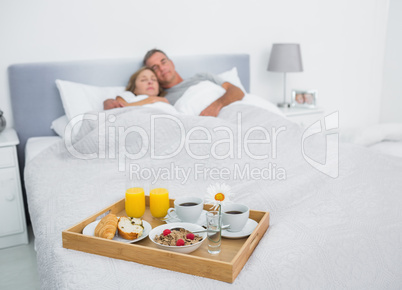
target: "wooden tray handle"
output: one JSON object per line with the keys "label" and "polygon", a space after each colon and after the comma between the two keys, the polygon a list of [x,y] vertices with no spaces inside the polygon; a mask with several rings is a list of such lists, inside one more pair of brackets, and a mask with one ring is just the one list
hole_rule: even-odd
{"label": "wooden tray handle", "polygon": [[257,245],[259,241],[259,233],[257,232],[255,236],[254,236],[252,241],[250,243],[249,250],[251,250],[255,249],[255,248]]}

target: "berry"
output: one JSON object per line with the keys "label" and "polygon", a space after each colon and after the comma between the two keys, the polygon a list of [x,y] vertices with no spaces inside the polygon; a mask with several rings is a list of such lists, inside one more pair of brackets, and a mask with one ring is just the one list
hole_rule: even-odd
{"label": "berry", "polygon": [[170,234],[172,232],[168,229],[166,229],[163,231],[163,235],[166,236]]}
{"label": "berry", "polygon": [[194,240],[194,234],[192,233],[188,233],[186,236],[187,239]]}
{"label": "berry", "polygon": [[184,246],[185,244],[184,240],[182,239],[178,239],[176,243],[176,246]]}

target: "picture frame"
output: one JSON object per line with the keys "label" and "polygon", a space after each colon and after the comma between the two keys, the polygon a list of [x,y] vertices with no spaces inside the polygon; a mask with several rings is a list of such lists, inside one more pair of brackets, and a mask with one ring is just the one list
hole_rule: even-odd
{"label": "picture frame", "polygon": [[292,107],[298,107],[303,108],[301,107],[308,108],[314,108],[316,107],[317,95],[317,91],[315,90],[293,90],[292,92],[292,96],[291,103]]}

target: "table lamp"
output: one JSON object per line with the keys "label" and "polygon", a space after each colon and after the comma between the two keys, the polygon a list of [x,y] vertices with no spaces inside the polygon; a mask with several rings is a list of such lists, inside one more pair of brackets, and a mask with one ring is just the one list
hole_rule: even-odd
{"label": "table lamp", "polygon": [[283,103],[278,103],[278,107],[290,107],[290,104],[286,102],[286,73],[291,72],[301,72],[303,71],[301,55],[300,48],[300,44],[273,44],[267,70],[274,72],[284,72],[283,84],[284,82],[284,96]]}

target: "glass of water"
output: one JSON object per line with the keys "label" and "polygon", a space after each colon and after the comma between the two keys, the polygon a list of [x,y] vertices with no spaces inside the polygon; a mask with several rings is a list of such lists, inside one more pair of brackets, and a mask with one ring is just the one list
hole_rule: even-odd
{"label": "glass of water", "polygon": [[221,250],[221,235],[222,217],[219,211],[211,211],[206,213],[207,224],[208,248],[208,252],[212,254],[219,254]]}

